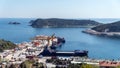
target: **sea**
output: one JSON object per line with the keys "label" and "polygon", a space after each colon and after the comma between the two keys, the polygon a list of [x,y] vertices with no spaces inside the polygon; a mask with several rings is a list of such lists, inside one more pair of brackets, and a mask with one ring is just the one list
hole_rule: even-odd
{"label": "sea", "polygon": [[[3,39],[11,41],[15,43],[28,42],[32,40],[30,39],[37,35],[48,35],[50,36],[55,33],[55,35],[60,37],[64,37],[66,41],[66,43],[62,45],[63,46],[59,48],[56,50],[62,51],[66,51],[83,50],[88,50],[89,52],[88,54],[89,58],[98,59],[111,59],[109,60],[116,59],[116,60],[120,59],[120,39],[111,38],[95,36],[96,35],[91,35],[83,33],[82,32],[83,30],[90,29],[88,28],[35,28],[31,27],[29,21],[34,20],[36,19],[34,18],[0,18],[0,39]],[[107,23],[111,23],[117,21],[119,21],[120,19],[115,19],[109,18],[111,19],[104,18],[106,19],[90,19],[93,20],[98,21],[98,22],[106,24]],[[8,24],[10,22],[19,22],[22,23],[18,25]]]}

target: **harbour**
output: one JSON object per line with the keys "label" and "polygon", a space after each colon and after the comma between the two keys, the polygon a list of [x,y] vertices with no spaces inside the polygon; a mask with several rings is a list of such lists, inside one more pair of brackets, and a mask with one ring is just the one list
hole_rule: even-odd
{"label": "harbour", "polygon": [[[119,39],[108,38],[104,37],[100,37],[96,36],[83,33],[82,32],[82,31],[88,29],[86,28],[33,28],[29,26],[28,27],[28,22],[33,19],[31,19],[27,18],[29,19],[12,18],[8,19],[10,18],[6,18],[4,19],[0,19],[1,24],[0,27],[3,29],[0,29],[1,32],[0,37],[2,39],[9,40],[15,43],[28,42],[30,42],[31,38],[37,35],[47,35],[49,36],[53,34],[54,33],[57,35],[55,36],[65,37],[63,38],[67,39],[65,44],[63,44],[63,46],[59,48],[57,48],[57,50],[62,51],[66,51],[83,50],[88,50],[89,52],[89,56],[90,58],[99,59],[116,59],[116,60],[120,58],[119,47],[120,49],[119,43],[120,45]],[[7,24],[11,21],[16,21],[22,23],[19,25],[11,25]],[[106,22],[104,23],[108,22],[107,21],[103,19],[98,21]],[[113,19],[112,19],[113,22],[115,20]],[[119,19],[114,19],[116,20],[117,20]],[[103,43],[104,41],[104,45]],[[7,29],[8,28],[10,29]]]}
{"label": "harbour", "polygon": [[[4,50],[4,51],[0,53],[0,57],[2,62],[0,66],[0,67],[4,67],[1,65],[8,66],[9,66],[13,64],[20,64],[25,61],[28,60],[36,58],[38,59],[38,62],[41,62],[45,64],[46,66],[46,60],[51,58],[52,57],[58,57],[63,56],[61,57],[69,56],[67,57],[74,56],[73,58],[77,56],[78,58],[78,56],[81,57],[86,57],[88,56],[87,52],[88,54],[88,51],[83,51],[75,50],[75,52],[58,52],[54,51],[56,50],[57,47],[59,47],[60,42],[62,46],[63,43],[65,43],[65,39],[63,38],[58,37],[54,36],[54,33],[52,36],[48,36],[40,35],[35,36],[31,41],[32,42],[25,42],[17,44],[16,43],[17,47],[14,49],[8,50]],[[56,47],[55,49],[52,49],[51,46],[55,46]],[[47,58],[45,60],[45,57],[49,57]],[[52,44],[54,41],[54,45]],[[44,57],[44,62],[43,60]]]}
{"label": "harbour", "polygon": [[[86,64],[98,66],[101,68],[104,67],[116,67],[120,65],[120,60],[113,60],[99,59],[95,59],[89,58],[89,54],[88,56],[89,51],[83,50],[66,51],[55,51],[57,50],[55,49],[59,47],[58,41],[60,44],[61,42],[61,47],[63,43],[64,45],[65,43],[66,39],[59,37],[59,38],[54,35],[56,34],[54,34],[50,36],[40,35],[35,36],[31,41],[32,42],[25,42],[17,44],[18,47],[14,49],[8,50],[4,50],[4,52],[0,53],[1,60],[2,62],[0,66],[0,67],[4,67],[1,65],[7,65],[7,66],[12,64],[16,64],[20,65],[23,62],[27,60],[36,60],[36,58],[39,63],[43,63],[45,66],[43,67],[63,67],[67,68],[70,63],[73,64],[84,64],[82,63]],[[58,64],[60,65],[56,64],[52,64],[52,63],[48,61],[51,60],[59,60],[63,62],[65,61],[69,61],[69,63],[65,64]],[[55,46],[56,48],[54,49],[51,48],[51,46]],[[52,44],[53,42],[57,44]]]}
{"label": "harbour", "polygon": [[120,1],[116,0],[62,0],[18,0],[20,1],[14,0],[0,0],[0,68],[120,68],[120,17],[119,13]]}

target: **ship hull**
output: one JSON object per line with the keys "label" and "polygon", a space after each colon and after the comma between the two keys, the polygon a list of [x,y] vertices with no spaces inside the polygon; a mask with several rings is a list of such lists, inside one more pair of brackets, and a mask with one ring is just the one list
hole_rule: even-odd
{"label": "ship hull", "polygon": [[43,52],[38,55],[47,56],[75,56],[86,57],[84,56],[88,57],[88,51],[84,52],[81,52],[77,53],[73,51],[74,52],[51,52],[48,50],[44,50]]}

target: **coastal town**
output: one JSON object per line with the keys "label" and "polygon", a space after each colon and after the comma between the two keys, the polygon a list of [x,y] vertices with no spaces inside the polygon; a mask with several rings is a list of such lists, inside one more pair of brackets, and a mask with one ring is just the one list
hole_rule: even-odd
{"label": "coastal town", "polygon": [[[75,64],[73,65],[78,64],[83,64],[92,65],[99,68],[115,68],[120,66],[120,61],[118,60],[113,60],[97,59],[93,59],[89,58],[88,51],[84,50],[78,50],[67,52],[60,51],[56,51],[56,47],[57,48],[61,46],[66,42],[64,38],[54,36],[56,35],[54,34],[51,36],[38,35],[33,38],[32,38],[31,42],[25,42],[17,44],[16,43],[17,47],[16,48],[8,50],[4,50],[4,51],[0,53],[0,59],[1,63],[0,64],[0,68],[71,68],[70,65]],[[20,67],[23,62],[24,62],[28,61],[26,62],[30,61],[34,61],[34,63],[28,67],[22,66],[24,67]],[[90,68],[88,67],[83,67],[86,68]],[[41,65],[36,65],[39,64]]]}
{"label": "coastal town", "polygon": [[120,68],[120,7],[120,0],[0,0],[0,68]]}

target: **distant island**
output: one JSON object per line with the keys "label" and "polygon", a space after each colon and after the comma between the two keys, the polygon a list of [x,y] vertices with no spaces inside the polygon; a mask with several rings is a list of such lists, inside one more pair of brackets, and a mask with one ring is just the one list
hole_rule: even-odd
{"label": "distant island", "polygon": [[83,32],[91,34],[103,36],[114,37],[120,37],[120,21],[116,21],[118,22],[115,22],[107,24],[100,25],[87,30],[83,31]]}
{"label": "distant island", "polygon": [[13,49],[17,46],[15,44],[10,41],[5,41],[7,40],[0,39],[0,52],[3,52],[5,50]]}
{"label": "distant island", "polygon": [[68,19],[59,19],[55,18],[51,18],[49,19],[40,19],[32,20],[28,23],[30,23],[32,27],[37,28],[45,28],[43,27],[48,28],[46,27],[51,28],[56,28],[59,27],[57,28],[61,27],[60,28],[64,27],[62,28],[66,27],[64,28],[69,27],[92,27],[98,25],[102,24],[101,23],[91,20],[82,20]]}
{"label": "distant island", "polygon": [[16,24],[14,25],[18,24],[22,24],[18,22],[10,22],[7,24]]}

